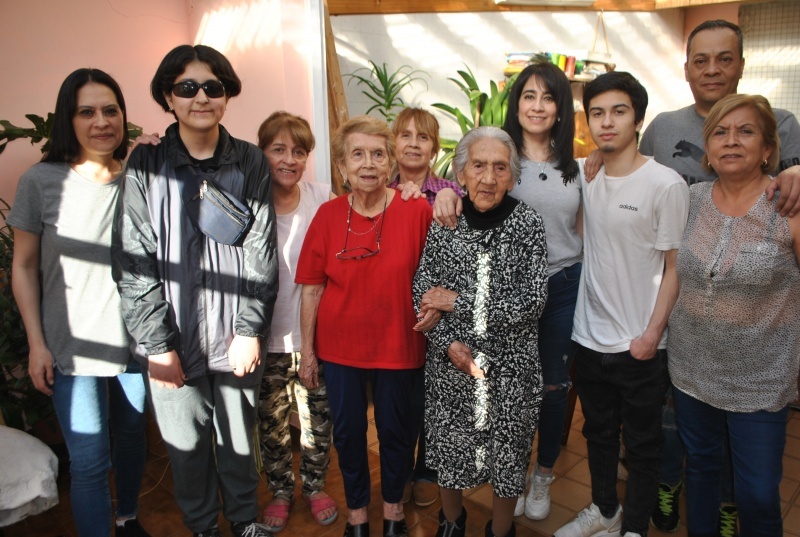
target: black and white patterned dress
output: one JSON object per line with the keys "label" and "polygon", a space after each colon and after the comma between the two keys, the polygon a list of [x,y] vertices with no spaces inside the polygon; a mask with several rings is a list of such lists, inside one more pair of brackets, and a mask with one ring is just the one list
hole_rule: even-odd
{"label": "black and white patterned dress", "polygon": [[[432,224],[413,286],[415,304],[418,309],[423,293],[432,287],[440,286],[459,293],[453,313],[445,313],[437,326],[426,334],[429,340],[425,367],[427,466],[438,471],[440,486],[453,489],[466,489],[490,482],[499,497],[514,497],[523,493],[542,394],[541,368],[537,348],[537,322],[546,301],[547,289],[546,243],[541,217],[531,208],[507,196],[499,207],[485,213],[477,213],[465,197],[465,210],[454,230]],[[476,379],[456,369],[446,353],[453,340],[467,344],[478,363],[486,372],[486,379]]]}

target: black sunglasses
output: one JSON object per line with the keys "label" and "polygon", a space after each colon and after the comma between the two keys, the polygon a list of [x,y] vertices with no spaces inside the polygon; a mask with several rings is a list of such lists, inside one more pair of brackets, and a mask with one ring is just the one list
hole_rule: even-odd
{"label": "black sunglasses", "polygon": [[201,84],[193,80],[187,80],[174,84],[172,88],[172,92],[176,97],[187,98],[192,98],[196,96],[201,87],[208,98],[219,98],[225,96],[225,88],[221,81],[213,80],[209,80]]}

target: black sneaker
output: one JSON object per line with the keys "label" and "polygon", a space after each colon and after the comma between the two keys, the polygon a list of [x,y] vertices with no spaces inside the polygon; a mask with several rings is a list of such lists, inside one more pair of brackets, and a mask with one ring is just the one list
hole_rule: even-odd
{"label": "black sneaker", "polygon": [[193,537],[222,537],[219,529],[216,525],[215,527],[205,530],[201,532],[197,532],[193,533]]}
{"label": "black sneaker", "polygon": [[679,504],[679,498],[682,487],[682,481],[672,488],[662,482],[659,486],[657,501],[651,516],[651,524],[657,529],[664,532],[674,532],[678,530],[680,525]]}
{"label": "black sneaker", "polygon": [[125,520],[124,526],[115,525],[115,533],[116,537],[151,537],[149,533],[142,527],[136,518]]}
{"label": "black sneaker", "polygon": [[234,537],[274,537],[274,533],[270,531],[268,526],[254,522],[242,522],[238,523],[232,523],[231,526],[232,532]]}
{"label": "black sneaker", "polygon": [[738,511],[735,505],[724,505],[720,507],[718,523],[718,533],[719,537],[738,537],[737,525]]}

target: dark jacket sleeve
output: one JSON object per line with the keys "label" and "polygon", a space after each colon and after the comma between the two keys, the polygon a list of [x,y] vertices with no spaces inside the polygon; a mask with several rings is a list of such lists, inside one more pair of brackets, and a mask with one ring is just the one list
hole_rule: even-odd
{"label": "dark jacket sleeve", "polygon": [[113,230],[112,247],[112,275],[117,284],[121,299],[123,317],[129,332],[137,343],[144,347],[148,355],[160,354],[174,349],[175,333],[169,321],[169,305],[165,300],[159,275],[156,256],[157,240],[150,218],[147,203],[147,193],[150,181],[151,171],[158,168],[153,161],[157,161],[163,150],[150,146],[138,146],[130,157],[121,194],[119,198]]}
{"label": "dark jacket sleeve", "polygon": [[254,213],[254,223],[245,238],[243,245],[244,265],[240,304],[234,328],[237,335],[268,338],[274,306],[278,289],[277,234],[275,213],[272,202],[271,185],[268,163],[263,153],[255,145],[242,143],[246,147],[239,149],[242,156],[246,184],[244,192],[246,202]]}

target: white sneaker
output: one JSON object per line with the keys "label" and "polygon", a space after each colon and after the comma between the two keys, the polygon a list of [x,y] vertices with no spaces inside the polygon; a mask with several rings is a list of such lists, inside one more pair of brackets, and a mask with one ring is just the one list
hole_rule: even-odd
{"label": "white sneaker", "polygon": [[524,493],[518,497],[517,502],[515,506],[514,512],[514,516],[521,516],[525,511],[525,495]]}
{"label": "white sneaker", "polygon": [[530,488],[525,500],[524,513],[527,518],[534,520],[543,520],[549,515],[550,509],[550,486],[554,479],[554,475],[552,474],[545,476],[536,475],[536,466],[531,475],[530,484]]}
{"label": "white sneaker", "polygon": [[622,520],[622,509],[619,505],[615,514],[610,518],[603,517],[598,507],[592,503],[589,507],[580,512],[574,520],[563,526],[554,533],[554,537],[620,537],[620,533]]}

